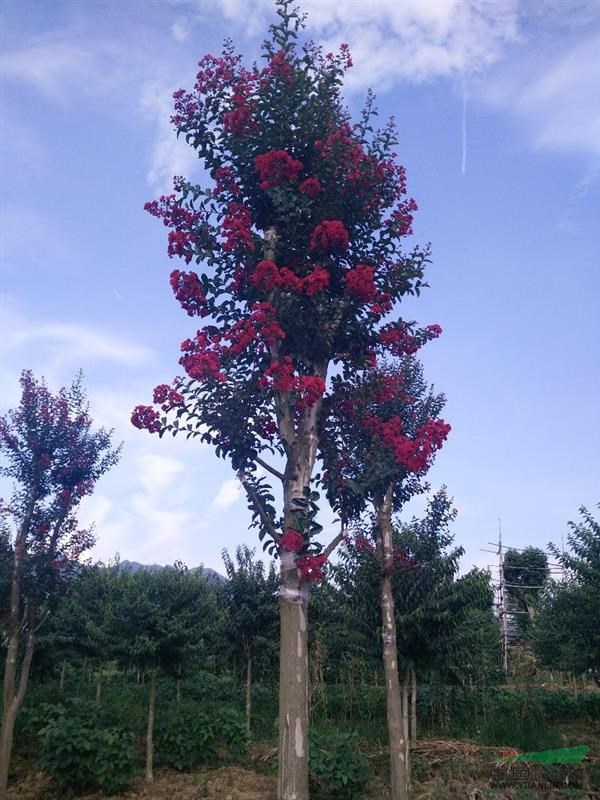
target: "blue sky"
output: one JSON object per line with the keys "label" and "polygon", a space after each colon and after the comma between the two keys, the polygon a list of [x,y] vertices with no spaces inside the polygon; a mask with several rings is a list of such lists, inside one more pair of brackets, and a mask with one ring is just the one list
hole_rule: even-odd
{"label": "blue sky", "polygon": [[[446,483],[460,513],[453,527],[457,542],[467,549],[462,569],[495,561],[479,549],[495,538],[500,516],[506,543],[521,546],[559,541],[581,503],[593,507],[600,499],[600,402],[598,306],[600,292],[600,3],[583,1],[381,0],[300,3],[309,14],[308,35],[329,48],[349,42],[355,65],[348,75],[346,100],[356,112],[369,85],[376,91],[381,117],[396,116],[400,133],[399,158],[407,167],[410,192],[419,202],[414,239],[433,244],[428,290],[402,311],[407,317],[442,324],[445,334],[422,351],[428,378],[449,398],[444,415],[454,429],[430,476],[434,488]],[[3,5],[2,122],[2,412],[17,402],[20,369],[31,368],[56,390],[83,368],[94,417],[125,442],[123,459],[82,506],[83,522],[96,521],[96,558],[120,557],[169,564],[176,559],[222,569],[221,548],[255,540],[244,502],[228,465],[199,443],[155,438],[131,427],[132,406],[150,401],[152,388],[178,374],[178,346],[195,328],[171,295],[165,229],[142,210],[143,203],[170,188],[172,174],[203,178],[195,153],[176,140],[169,123],[172,91],[192,85],[197,61],[230,34],[251,62],[274,14],[271,2],[181,0],[137,2],[5,0]],[[406,511],[420,512],[423,498]]]}

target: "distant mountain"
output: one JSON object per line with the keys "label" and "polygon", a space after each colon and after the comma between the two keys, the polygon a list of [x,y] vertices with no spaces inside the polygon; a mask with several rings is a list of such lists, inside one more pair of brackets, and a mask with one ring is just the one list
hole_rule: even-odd
{"label": "distant mountain", "polygon": [[[124,560],[119,563],[120,570],[127,572],[137,572],[141,570],[149,572],[156,572],[165,568],[165,566],[157,564],[146,565],[134,561]],[[226,582],[226,578],[214,570],[203,566],[190,568],[190,573],[202,573],[208,582],[221,584]]]}

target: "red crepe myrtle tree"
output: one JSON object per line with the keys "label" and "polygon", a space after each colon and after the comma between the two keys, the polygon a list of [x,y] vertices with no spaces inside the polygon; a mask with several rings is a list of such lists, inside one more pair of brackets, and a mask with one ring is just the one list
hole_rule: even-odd
{"label": "red crepe myrtle tree", "polygon": [[67,588],[81,555],[94,544],[92,530],[79,529],[76,512],[82,498],[92,493],[96,482],[118,459],[120,449],[111,449],[111,433],[102,428],[94,433],[80,373],[69,389],[61,389],[57,395],[52,395],[43,382],[37,382],[30,371],[23,371],[20,380],[22,393],[19,406],[0,419],[0,454],[3,460],[0,474],[13,481],[14,489],[10,500],[0,502],[2,528],[9,532],[9,557],[12,562],[7,596],[2,598],[2,629],[7,648],[4,671],[4,697],[2,727],[0,742],[0,796],[5,797],[15,723],[25,695],[34,648],[36,633],[51,611],[56,600]]}
{"label": "red crepe myrtle tree", "polygon": [[374,545],[361,533],[354,544],[357,551],[370,550],[380,565],[380,603],[389,740],[390,741],[391,800],[406,800],[408,793],[408,742],[406,733],[407,703],[402,701],[399,678],[392,576],[395,569],[405,570],[414,567],[409,553],[394,550],[392,538],[392,511],[400,509],[409,498],[427,488],[423,479],[451,429],[439,416],[446,400],[424,381],[422,367],[413,354],[425,341],[442,333],[438,325],[434,325],[416,332],[403,331],[392,346],[398,356],[404,354],[399,361],[366,371],[347,380],[333,378],[331,391],[323,404],[324,420],[320,437],[320,452],[324,467],[321,479],[332,507],[339,513],[344,524],[359,523],[371,505]]}
{"label": "red crepe myrtle tree", "polygon": [[[378,132],[372,128],[373,98],[369,94],[360,120],[353,124],[342,104],[340,90],[345,70],[352,64],[345,44],[338,55],[324,54],[312,44],[298,45],[302,20],[286,0],[278,0],[277,10],[280,20],[263,46],[264,66],[244,67],[228,41],[220,57],[204,56],[192,91],[175,91],[174,125],[203,161],[215,185],[204,189],[176,177],[173,193],[145,206],[169,228],[168,253],[202,269],[173,270],[170,285],[187,314],[207,320],[202,328],[182,343],[180,363],[188,377],[156,388],[153,406],[138,406],[131,417],[134,425],[162,435],[167,431],[200,437],[231,463],[243,483],[263,546],[281,559],[280,615],[281,623],[279,799],[307,800],[308,788],[307,596],[309,583],[323,576],[327,557],[341,536],[324,549],[313,537],[322,530],[316,521],[318,495],[311,490],[327,376],[332,364],[345,378],[373,364],[379,354],[392,351],[410,331],[402,322],[383,323],[402,295],[420,293],[428,249],[401,250],[402,241],[410,234],[415,202],[406,195],[405,169],[395,162],[393,122]],[[283,513],[278,517],[270,487],[259,468],[283,483]],[[283,457],[282,470],[264,460],[267,451]]]}

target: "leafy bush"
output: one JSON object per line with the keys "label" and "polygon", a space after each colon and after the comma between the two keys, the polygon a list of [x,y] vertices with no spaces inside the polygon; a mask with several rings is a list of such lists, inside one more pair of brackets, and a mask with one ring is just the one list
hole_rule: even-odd
{"label": "leafy bush", "polygon": [[42,763],[56,784],[61,788],[82,791],[99,789],[106,795],[112,794],[124,788],[135,771],[132,735],[122,728],[100,728],[88,721],[73,717],[69,718],[60,713],[51,716],[39,732]]}
{"label": "leafy bush", "polygon": [[233,757],[241,755],[245,751],[246,739],[246,731],[242,717],[234,709],[223,709],[207,714],[202,712],[192,713],[188,711],[180,713],[163,721],[158,721],[156,738],[157,750],[157,761],[164,765],[183,771],[189,771],[196,765],[225,756]]}
{"label": "leafy bush", "polygon": [[315,797],[328,798],[339,800],[356,800],[363,796],[369,777],[368,760],[358,749],[356,733],[332,732],[327,734],[315,735],[311,738],[309,751],[310,765],[310,785]]}

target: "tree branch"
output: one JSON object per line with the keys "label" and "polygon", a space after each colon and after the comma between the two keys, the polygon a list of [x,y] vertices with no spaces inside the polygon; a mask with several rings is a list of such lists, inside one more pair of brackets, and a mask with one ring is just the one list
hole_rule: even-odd
{"label": "tree branch", "polygon": [[282,481],[284,480],[284,475],[279,471],[270,465],[258,456],[256,456],[255,459],[256,462],[269,472]]}
{"label": "tree branch", "polygon": [[348,531],[347,527],[343,527],[326,548],[323,552],[324,555],[328,557],[333,552],[340,542],[346,538]]}
{"label": "tree branch", "polygon": [[239,470],[237,475],[260,518],[275,542],[278,542],[280,537],[271,519],[266,513],[259,497],[257,493],[250,483],[249,483],[243,470]]}

